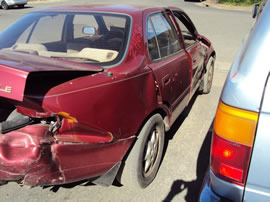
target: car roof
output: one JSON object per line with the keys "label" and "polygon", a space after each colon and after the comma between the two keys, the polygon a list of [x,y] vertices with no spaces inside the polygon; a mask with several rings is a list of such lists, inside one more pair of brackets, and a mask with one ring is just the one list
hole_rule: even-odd
{"label": "car roof", "polygon": [[142,13],[146,11],[151,12],[158,11],[166,9],[171,9],[175,10],[175,9],[183,11],[181,9],[174,7],[166,7],[168,8],[162,7],[155,7],[151,5],[142,5],[122,4],[92,4],[88,5],[81,5],[65,6],[42,9],[35,12],[39,12],[41,11],[46,12],[51,12],[49,11],[58,12],[88,12],[86,11],[93,12],[106,12],[119,13],[131,15],[138,13]]}

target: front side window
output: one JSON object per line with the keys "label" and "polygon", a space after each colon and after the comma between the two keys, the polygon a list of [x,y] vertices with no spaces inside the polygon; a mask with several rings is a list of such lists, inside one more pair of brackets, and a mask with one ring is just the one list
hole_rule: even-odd
{"label": "front side window", "polygon": [[[179,39],[175,29],[172,24],[170,20],[166,15],[167,14],[160,13],[159,13],[151,15],[148,19],[148,26],[147,30],[148,44],[148,49],[150,56],[152,60],[159,58],[157,57],[163,58],[171,55],[179,51],[181,48]],[[158,46],[158,48],[155,47]]]}
{"label": "front side window", "polygon": [[9,51],[19,51],[28,54],[33,54],[45,57],[57,58],[65,60],[71,60],[77,62],[84,63],[99,64],[105,66],[115,64],[120,61],[125,54],[131,25],[130,17],[118,14],[75,12],[35,12],[26,15],[10,27],[0,34],[0,50]]}

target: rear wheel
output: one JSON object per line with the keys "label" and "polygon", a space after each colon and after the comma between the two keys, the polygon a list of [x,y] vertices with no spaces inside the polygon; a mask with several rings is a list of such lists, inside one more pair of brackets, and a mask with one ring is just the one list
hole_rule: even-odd
{"label": "rear wheel", "polygon": [[8,8],[8,6],[6,2],[4,1],[2,1],[1,4],[2,9],[7,10]]}
{"label": "rear wheel", "polygon": [[210,93],[212,85],[214,72],[214,64],[215,60],[214,57],[210,57],[207,64],[206,69],[206,73],[204,74],[200,90],[201,93],[206,94]]}
{"label": "rear wheel", "polygon": [[127,159],[125,163],[123,171],[120,180],[121,183],[125,185],[132,186],[135,188],[144,188],[148,186],[154,179],[157,173],[161,160],[163,151],[164,143],[164,138],[165,134],[163,120],[159,114],[155,114],[146,122],[138,136],[138,138]]}

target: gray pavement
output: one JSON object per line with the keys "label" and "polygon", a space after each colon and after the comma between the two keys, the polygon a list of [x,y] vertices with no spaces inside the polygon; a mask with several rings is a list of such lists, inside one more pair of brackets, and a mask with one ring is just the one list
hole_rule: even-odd
{"label": "gray pavement", "polygon": [[[197,201],[198,196],[203,177],[208,165],[211,133],[211,127],[218,101],[227,72],[234,57],[238,50],[243,39],[249,30],[253,22],[250,12],[224,10],[206,7],[198,6],[198,3],[190,2],[186,2],[182,0],[148,0],[147,4],[166,6],[176,6],[184,9],[190,16],[200,33],[208,37],[212,42],[217,52],[217,56],[215,73],[213,85],[211,93],[207,95],[200,95],[194,98],[181,117],[179,117],[172,129],[167,134],[167,142],[165,155],[157,176],[153,183],[145,189],[141,190],[134,190],[126,186],[122,186],[115,185],[108,187],[95,186],[90,183],[76,183],[62,186],[40,187],[29,188],[25,186],[21,186],[13,182],[0,186],[0,200],[3,201],[136,201],[144,202],[153,201]],[[75,1],[62,1],[46,3],[35,2],[35,3],[30,2],[27,8],[23,9],[14,9],[6,11],[0,10],[0,32],[6,27],[27,12],[48,7],[70,4],[105,3],[120,3],[123,1],[107,0],[102,0],[98,1],[92,0],[77,0]],[[146,2],[140,0],[128,1],[128,2],[141,4]]]}

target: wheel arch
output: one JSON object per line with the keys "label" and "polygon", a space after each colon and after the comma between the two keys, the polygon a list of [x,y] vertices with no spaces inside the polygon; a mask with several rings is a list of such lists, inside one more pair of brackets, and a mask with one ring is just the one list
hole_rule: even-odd
{"label": "wheel arch", "polygon": [[[157,108],[147,115],[140,125],[140,126],[137,131],[135,135],[135,136],[139,136],[138,135],[147,121],[154,115],[156,114],[160,114],[163,119],[164,122],[165,117],[168,116],[168,112],[165,112],[167,111],[163,108]],[[165,126],[165,123],[164,124]]]}
{"label": "wheel arch", "polygon": [[135,144],[136,143],[136,139],[138,136],[143,127],[146,123],[152,116],[156,114],[160,114],[163,119],[164,127],[166,127],[165,118],[167,115],[168,117],[168,113],[166,113],[166,110],[162,108],[158,108],[154,110],[149,114],[145,118],[141,123],[139,128],[138,128],[136,133],[135,135],[136,137],[132,144],[126,153],[122,160],[123,161],[125,161]]}
{"label": "wheel arch", "polygon": [[[167,115],[167,114],[164,109],[160,108],[158,108],[151,112],[144,120],[141,124],[135,136],[136,136],[135,140],[133,142],[126,153],[122,159],[121,164],[117,173],[116,176],[117,181],[121,184],[123,184],[122,182],[122,178],[123,172],[127,164],[129,156],[132,155],[132,152],[135,148],[136,150],[136,144],[138,141],[138,145],[140,143],[140,139],[139,136],[141,132],[142,131],[144,130],[144,126],[150,123],[147,122],[156,115],[160,115],[163,121],[164,131],[164,136],[165,134],[165,128],[164,119]],[[159,168],[161,161],[158,163],[158,167],[156,173],[153,175],[155,176]],[[162,160],[163,152],[163,145],[162,147],[161,158]],[[144,186],[141,188],[144,188],[149,185]],[[152,181],[155,177],[151,180],[150,184]],[[140,137],[142,137],[141,135]],[[163,140],[164,142],[164,139]]]}
{"label": "wheel arch", "polygon": [[216,59],[216,52],[214,51],[212,51],[208,59],[208,61],[210,57],[214,57],[212,58]]}
{"label": "wheel arch", "polygon": [[204,67],[206,71],[206,67],[208,62],[211,57],[213,57],[215,61],[216,57],[216,53],[213,49],[208,55],[206,61],[205,59]]}

